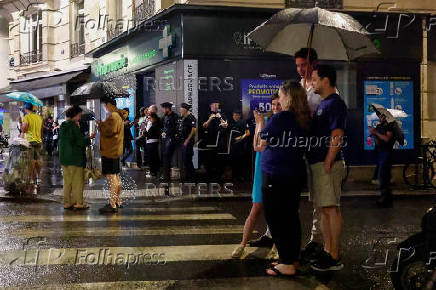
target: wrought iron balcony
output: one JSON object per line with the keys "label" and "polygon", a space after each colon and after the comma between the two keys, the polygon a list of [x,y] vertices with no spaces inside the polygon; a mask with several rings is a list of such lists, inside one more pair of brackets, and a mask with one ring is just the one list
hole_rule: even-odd
{"label": "wrought iron balcony", "polygon": [[108,27],[107,32],[107,41],[109,41],[117,37],[124,32],[123,28],[119,26],[114,26],[116,27]]}
{"label": "wrought iron balcony", "polygon": [[20,54],[20,65],[27,65],[40,62],[42,61],[42,51],[31,51],[33,52],[24,53]]}
{"label": "wrought iron balcony", "polygon": [[77,56],[85,54],[85,43],[72,43],[70,48],[71,52],[71,58],[77,57]]}
{"label": "wrought iron balcony", "polygon": [[316,3],[320,8],[329,9],[342,9],[343,7],[343,0],[286,0],[286,7],[289,8],[311,8],[315,7]]}
{"label": "wrought iron balcony", "polygon": [[134,17],[135,15],[135,22],[137,23],[141,21],[146,20],[150,18],[155,14],[156,8],[155,0],[143,0],[143,1],[140,5],[135,8]]}

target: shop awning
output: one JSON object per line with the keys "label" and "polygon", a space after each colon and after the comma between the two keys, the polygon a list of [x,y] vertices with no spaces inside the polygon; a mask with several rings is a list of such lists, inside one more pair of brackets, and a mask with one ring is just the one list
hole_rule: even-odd
{"label": "shop awning", "polygon": [[5,95],[11,92],[18,91],[23,91],[31,93],[40,99],[43,99],[59,95],[66,94],[66,83],[80,74],[89,69],[89,66],[82,66],[71,70],[56,72],[52,72],[42,76],[27,78],[14,81],[11,81],[9,86],[0,90],[0,102],[5,102],[10,101]]}

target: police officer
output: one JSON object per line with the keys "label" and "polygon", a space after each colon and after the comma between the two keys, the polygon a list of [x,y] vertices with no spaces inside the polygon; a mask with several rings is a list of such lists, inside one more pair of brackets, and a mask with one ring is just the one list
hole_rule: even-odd
{"label": "police officer", "polygon": [[206,145],[209,150],[207,155],[206,166],[207,173],[209,180],[218,181],[220,178],[224,170],[224,166],[222,158],[217,153],[226,151],[226,132],[228,125],[227,121],[225,117],[221,112],[220,107],[220,103],[215,100],[210,103],[210,111],[208,119],[203,123]]}
{"label": "police officer", "polygon": [[247,148],[246,146],[248,138],[250,135],[249,127],[247,123],[241,117],[241,111],[235,110],[233,113],[232,119],[229,123],[229,135],[231,139],[231,145],[230,152],[232,167],[232,176],[234,180],[239,181],[243,181],[246,172],[245,168],[247,152]]}
{"label": "police officer", "polygon": [[184,165],[185,177],[185,181],[191,181],[194,176],[194,168],[192,159],[193,157],[193,148],[195,141],[195,135],[197,131],[197,121],[195,117],[190,113],[191,106],[186,103],[182,103],[179,110],[181,117],[179,125],[178,136],[181,144],[183,165]]}
{"label": "police officer", "polygon": [[162,137],[163,153],[163,175],[161,179],[164,181],[169,181],[170,177],[170,172],[171,164],[175,149],[176,143],[177,126],[179,117],[176,113],[172,111],[173,104],[169,102],[166,102],[161,104],[162,109],[164,114],[163,121]]}

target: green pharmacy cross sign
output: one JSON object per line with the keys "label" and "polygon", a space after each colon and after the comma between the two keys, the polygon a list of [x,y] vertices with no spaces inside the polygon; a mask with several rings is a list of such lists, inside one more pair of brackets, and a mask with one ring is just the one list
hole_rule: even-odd
{"label": "green pharmacy cross sign", "polygon": [[[96,77],[107,77],[113,73],[125,69],[127,71],[136,69],[150,65],[158,62],[169,57],[170,48],[172,48],[175,43],[175,35],[170,30],[170,26],[166,25],[163,30],[162,35],[157,36],[152,39],[148,40],[141,44],[139,49],[129,49],[129,46],[123,46],[123,54],[120,55],[116,54],[110,54],[95,62],[96,66],[95,70],[96,74]],[[162,51],[162,55],[160,55],[160,51]],[[106,59],[110,57],[110,61]]]}
{"label": "green pharmacy cross sign", "polygon": [[159,49],[163,51],[162,52],[163,58],[168,58],[169,56],[169,49],[173,46],[174,42],[174,36],[170,31],[170,26],[168,25],[166,25],[163,31],[163,33],[162,37],[159,41]]}

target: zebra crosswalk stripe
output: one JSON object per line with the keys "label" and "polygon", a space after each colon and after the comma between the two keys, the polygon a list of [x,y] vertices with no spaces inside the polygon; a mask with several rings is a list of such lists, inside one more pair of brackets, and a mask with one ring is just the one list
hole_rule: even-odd
{"label": "zebra crosswalk stripe", "polygon": [[30,223],[53,222],[87,222],[110,221],[122,221],[126,220],[133,221],[148,221],[159,220],[163,221],[172,220],[233,220],[237,219],[233,215],[226,213],[219,213],[215,214],[184,214],[162,215],[101,215],[95,216],[91,215],[29,215],[7,216],[0,216],[0,223],[23,222]]}
{"label": "zebra crosswalk stripe", "polygon": [[83,229],[74,228],[50,229],[16,229],[8,231],[8,230],[3,231],[4,234],[14,236],[21,238],[27,238],[39,236],[44,237],[82,237],[105,236],[113,237],[130,236],[140,236],[163,235],[199,235],[222,234],[242,234],[243,229],[242,225],[207,225],[203,226],[185,226],[143,227],[87,227]]}

